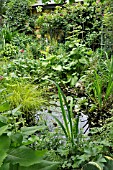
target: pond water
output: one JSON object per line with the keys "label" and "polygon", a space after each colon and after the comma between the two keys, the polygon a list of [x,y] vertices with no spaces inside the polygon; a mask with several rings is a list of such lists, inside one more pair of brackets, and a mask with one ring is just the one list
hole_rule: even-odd
{"label": "pond water", "polygon": [[[40,117],[44,120],[45,120],[48,127],[49,127],[50,131],[53,131],[54,128],[57,124],[55,120],[52,116],[53,115],[55,116],[63,123],[61,110],[59,101],[58,100],[58,99],[54,100],[51,100],[49,104],[50,104],[47,108],[43,107],[42,107],[40,111],[37,111],[36,116],[36,120],[39,120],[40,118]],[[83,114],[82,112],[81,115],[79,117],[79,131],[81,128],[84,134],[88,134],[89,130],[88,125],[88,116]],[[66,107],[65,108],[66,110]]]}

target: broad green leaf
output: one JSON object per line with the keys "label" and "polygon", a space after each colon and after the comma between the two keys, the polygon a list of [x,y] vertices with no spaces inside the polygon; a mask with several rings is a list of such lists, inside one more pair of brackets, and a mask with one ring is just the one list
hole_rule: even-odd
{"label": "broad green leaf", "polygon": [[25,135],[31,135],[35,133],[37,131],[41,131],[47,128],[46,126],[34,126],[32,127],[23,127],[21,128],[21,132]]}
{"label": "broad green leaf", "polygon": [[17,146],[21,145],[23,140],[23,136],[22,133],[17,132],[11,135],[11,139],[14,143],[16,146]]}
{"label": "broad green leaf", "polygon": [[[0,137],[0,150],[8,150],[10,145],[10,139],[7,135],[3,135],[1,136]],[[3,143],[3,141],[4,141],[4,142]]]}
{"label": "broad green leaf", "polygon": [[2,150],[0,150],[0,168],[2,166],[3,162],[7,155],[6,151]]}
{"label": "broad green leaf", "polygon": [[2,127],[8,124],[7,123],[8,118],[4,116],[0,115],[0,127]]}
{"label": "broad green leaf", "polygon": [[8,129],[8,125],[6,125],[1,127],[0,128],[0,136]]}
{"label": "broad green leaf", "polygon": [[0,115],[0,122],[5,123],[3,124],[7,124],[8,118],[4,116]]}
{"label": "broad green leaf", "polygon": [[10,144],[10,140],[8,136],[4,135],[0,136],[0,168],[2,164],[4,159],[6,158],[8,149],[9,149]]}
{"label": "broad green leaf", "polygon": [[5,111],[10,110],[10,106],[8,102],[6,102],[0,105],[0,112],[4,112]]}
{"label": "broad green leaf", "polygon": [[40,159],[41,161],[43,157],[46,152],[47,151],[42,151],[36,150],[38,151],[32,150],[32,149],[25,146],[20,146],[20,147],[12,149],[8,152],[8,155],[6,159],[6,163],[19,164],[20,166],[24,166],[27,167],[35,164],[40,162]]}
{"label": "broad green leaf", "polygon": [[41,162],[34,165],[27,167],[21,167],[17,170],[57,170],[59,163],[55,162],[51,162],[43,160],[44,161],[39,161]]}

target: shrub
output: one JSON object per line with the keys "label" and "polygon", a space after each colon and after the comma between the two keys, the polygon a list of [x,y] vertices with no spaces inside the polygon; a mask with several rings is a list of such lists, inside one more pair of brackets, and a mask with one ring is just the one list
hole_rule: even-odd
{"label": "shrub", "polygon": [[85,3],[81,5],[80,3],[72,5],[74,6],[68,4],[62,8],[60,7],[56,7],[56,9],[53,13],[53,11],[50,13],[49,14],[43,13],[41,17],[40,15],[37,20],[37,23],[40,27],[41,35],[46,37],[48,40],[52,41],[52,39],[54,39],[61,42],[65,42],[67,37],[71,36],[71,37],[75,36],[77,38],[81,40],[81,43],[85,43],[88,47],[92,47],[94,49],[98,47],[98,44],[100,39],[100,35],[101,19],[102,17],[100,7],[98,4],[94,3],[92,3],[92,5],[89,3]]}
{"label": "shrub", "polygon": [[31,1],[27,0],[10,0],[8,4],[7,5],[6,12],[5,23],[8,23],[10,27],[13,31],[18,30],[20,32],[24,32],[22,31],[29,33],[27,32],[32,32],[33,27],[34,29],[33,17],[31,15],[31,9],[30,5]]}

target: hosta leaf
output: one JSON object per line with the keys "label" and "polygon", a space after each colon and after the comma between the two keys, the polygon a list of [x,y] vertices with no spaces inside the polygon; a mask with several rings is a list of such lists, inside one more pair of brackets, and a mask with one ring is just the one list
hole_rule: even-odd
{"label": "hosta leaf", "polygon": [[41,161],[43,157],[46,152],[47,151],[40,151],[36,150],[38,151],[33,150],[30,148],[23,146],[20,147],[12,149],[8,152],[8,155],[6,159],[6,163],[19,164],[21,166],[25,166],[25,167],[33,165],[40,162],[40,159]]}
{"label": "hosta leaf", "polygon": [[8,136],[4,135],[0,136],[0,168],[2,164],[4,159],[6,158],[8,149],[9,149],[10,144],[10,140]]}
{"label": "hosta leaf", "polygon": [[35,126],[31,127],[23,127],[21,128],[21,132],[25,135],[31,135],[35,133],[37,131],[41,131],[45,129],[47,127],[45,126]]}
{"label": "hosta leaf", "polygon": [[8,150],[8,149],[10,145],[10,139],[7,135],[3,135],[1,136],[0,137],[0,151],[3,150]]}
{"label": "hosta leaf", "polygon": [[40,162],[40,163],[33,165],[29,167],[21,167],[17,170],[57,170],[59,163],[55,162],[57,163],[53,162],[51,162],[43,160],[43,161]]}

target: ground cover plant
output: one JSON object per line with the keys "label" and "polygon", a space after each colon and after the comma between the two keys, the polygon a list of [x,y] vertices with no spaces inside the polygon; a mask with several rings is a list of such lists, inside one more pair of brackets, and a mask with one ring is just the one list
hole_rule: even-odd
{"label": "ground cover plant", "polygon": [[23,117],[24,117],[26,121],[26,125],[30,125],[28,126],[35,124],[35,119],[34,115],[35,115],[37,110],[43,105],[47,103],[47,98],[45,97],[45,93],[46,89],[36,86],[29,82],[24,79],[25,80],[20,80],[12,78],[14,79],[10,80],[3,80],[1,87],[6,89],[4,95],[8,94],[12,94],[8,96],[7,99],[9,102],[12,109],[15,109],[13,108],[17,107],[22,104],[21,109],[20,109],[23,113]]}
{"label": "ground cover plant", "polygon": [[[7,102],[5,98],[2,98],[5,100],[0,102],[0,113],[1,111],[0,118],[0,148],[1,152],[0,159],[0,169],[8,169],[6,170],[13,169],[36,169],[38,166],[38,169],[43,169],[47,170],[48,168],[51,169],[57,169],[57,164],[59,163],[51,163],[43,160],[44,154],[46,153],[46,149],[45,151],[35,150],[33,150],[33,147],[28,147],[28,145],[33,143],[35,141],[29,141],[29,139],[30,135],[32,139],[33,136],[32,135],[37,131],[41,131],[39,130],[46,128],[43,126],[44,127],[39,126],[25,127],[24,124],[24,119],[21,117],[23,113],[18,110],[21,108],[21,105],[16,108],[12,110],[10,110],[10,106],[8,100]],[[21,119],[21,128],[20,130],[19,122],[16,122],[16,119]],[[4,94],[2,94],[5,90],[6,89],[1,89],[0,93],[4,96]],[[23,126],[22,124],[23,122]]]}
{"label": "ground cover plant", "polygon": [[[7,0],[2,3],[1,9],[2,22],[0,21],[1,26],[0,31],[0,121],[0,147],[1,153],[0,158],[0,170],[6,169],[7,170],[17,169],[22,170],[33,170],[37,169],[44,170],[91,170],[95,169],[106,170],[112,170],[113,158],[113,134],[112,130],[113,114],[113,73],[112,32],[112,2],[109,0],[97,1],[85,0],[84,3],[76,3],[72,5],[67,4],[61,7],[59,6],[46,14],[41,8],[37,8],[38,13],[33,15],[31,5],[32,1],[28,0]],[[88,129],[80,128],[81,118],[83,114],[87,116],[87,120],[85,120],[84,126],[88,125]],[[18,16],[14,15],[18,12]]]}

